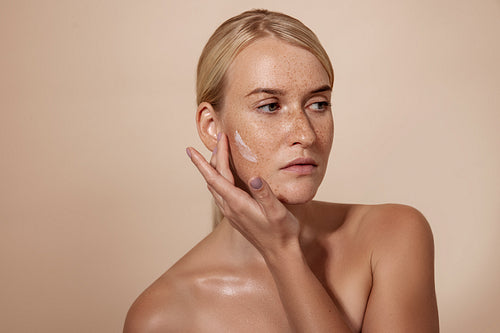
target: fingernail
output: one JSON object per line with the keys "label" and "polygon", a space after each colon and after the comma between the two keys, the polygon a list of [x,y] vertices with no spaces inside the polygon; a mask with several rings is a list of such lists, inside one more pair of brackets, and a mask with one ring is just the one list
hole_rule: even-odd
{"label": "fingernail", "polygon": [[221,133],[219,132],[217,135],[217,141],[218,143],[221,137]]}
{"label": "fingernail", "polygon": [[261,179],[260,177],[256,177],[250,181],[250,184],[253,189],[257,190],[261,188],[263,184]]}
{"label": "fingernail", "polygon": [[212,154],[213,155],[215,155],[217,152],[217,146],[213,149]]}
{"label": "fingernail", "polygon": [[191,153],[189,149],[190,148],[186,148],[186,152],[189,157],[190,159],[191,157]]}

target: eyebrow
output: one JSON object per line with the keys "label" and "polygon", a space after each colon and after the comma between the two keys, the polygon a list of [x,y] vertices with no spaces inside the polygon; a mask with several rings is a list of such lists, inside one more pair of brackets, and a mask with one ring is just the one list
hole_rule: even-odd
{"label": "eyebrow", "polygon": [[[244,97],[247,97],[251,95],[260,93],[264,93],[272,95],[281,95],[279,96],[285,95],[285,91],[279,89],[269,88],[262,88],[260,87],[253,90]],[[310,92],[311,94],[320,93],[318,92],[332,91],[332,88],[328,85],[324,85]]]}
{"label": "eyebrow", "polygon": [[331,93],[332,89],[333,88],[328,85],[324,85],[310,92],[313,94],[321,92],[326,92],[330,91]]}
{"label": "eyebrow", "polygon": [[284,95],[285,93],[283,90],[270,88],[256,88],[246,95],[245,97],[247,97],[253,94],[264,93],[274,95]]}

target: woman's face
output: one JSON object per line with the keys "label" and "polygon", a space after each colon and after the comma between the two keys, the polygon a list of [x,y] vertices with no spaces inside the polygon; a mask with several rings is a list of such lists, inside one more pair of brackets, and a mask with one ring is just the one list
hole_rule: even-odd
{"label": "woman's face", "polygon": [[277,198],[288,204],[300,204],[312,200],[324,176],[333,138],[333,121],[330,104],[331,90],[327,73],[317,58],[307,50],[294,46],[276,38],[266,37],[254,42],[240,52],[227,71],[223,106],[219,113],[221,130],[228,136],[233,165],[240,179],[247,185],[250,178],[260,176],[268,182]]}

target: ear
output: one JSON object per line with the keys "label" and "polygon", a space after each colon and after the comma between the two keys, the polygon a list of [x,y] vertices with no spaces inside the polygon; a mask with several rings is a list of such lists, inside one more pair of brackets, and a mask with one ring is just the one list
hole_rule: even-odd
{"label": "ear", "polygon": [[206,102],[202,102],[198,107],[196,115],[196,121],[198,133],[202,141],[207,148],[211,151],[216,147],[217,143],[217,135],[219,131],[219,122],[218,115],[211,104]]}

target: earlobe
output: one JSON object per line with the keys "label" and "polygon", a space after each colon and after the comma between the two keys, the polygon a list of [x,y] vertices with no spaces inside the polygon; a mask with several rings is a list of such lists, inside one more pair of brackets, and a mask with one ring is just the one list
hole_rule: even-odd
{"label": "earlobe", "polygon": [[218,115],[215,110],[211,104],[206,102],[202,102],[198,107],[196,115],[196,120],[198,133],[202,141],[207,148],[211,151],[215,148],[217,143],[218,123]]}

